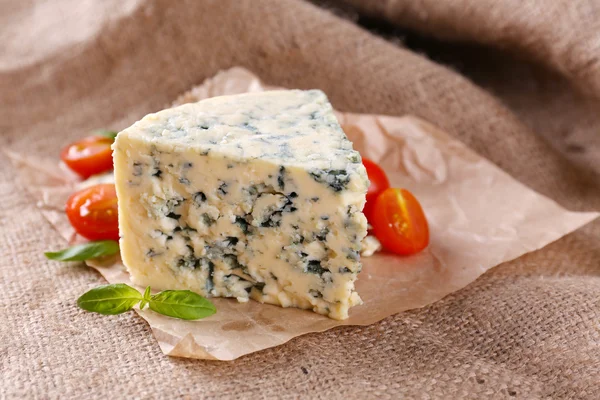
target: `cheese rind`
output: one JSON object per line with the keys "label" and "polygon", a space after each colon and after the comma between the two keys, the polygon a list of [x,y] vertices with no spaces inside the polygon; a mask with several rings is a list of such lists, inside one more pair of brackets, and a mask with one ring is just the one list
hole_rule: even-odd
{"label": "cheese rind", "polygon": [[115,176],[119,205],[120,244],[122,257],[134,283],[160,289],[189,289],[206,296],[236,297],[240,302],[251,298],[266,303],[310,309],[337,319],[347,319],[349,307],[361,303],[353,284],[361,268],[359,252],[366,233],[366,219],[362,213],[368,181],[361,159],[339,126],[325,95],[317,90],[305,91],[293,90],[218,97],[150,114],[118,134],[114,147]]}

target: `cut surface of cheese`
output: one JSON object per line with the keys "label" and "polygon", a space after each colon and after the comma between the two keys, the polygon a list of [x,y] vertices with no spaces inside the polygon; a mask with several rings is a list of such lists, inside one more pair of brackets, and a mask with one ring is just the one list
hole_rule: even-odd
{"label": "cut surface of cheese", "polygon": [[121,255],[134,283],[159,289],[189,289],[205,296],[233,297],[243,302],[249,299],[282,306],[309,309],[336,319],[347,319],[349,308],[362,302],[353,285],[361,268],[360,258],[361,242],[366,234],[367,223],[362,211],[369,182],[360,157],[342,130],[324,93],[317,90],[290,90],[217,97],[153,113],[119,133],[113,146],[118,199]]}

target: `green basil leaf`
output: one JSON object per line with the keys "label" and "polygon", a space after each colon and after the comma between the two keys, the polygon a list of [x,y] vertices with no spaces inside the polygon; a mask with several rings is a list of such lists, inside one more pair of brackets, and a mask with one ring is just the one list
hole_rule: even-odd
{"label": "green basil leaf", "polygon": [[44,254],[48,259],[60,261],[82,261],[103,256],[112,255],[118,253],[119,249],[118,242],[111,240],[105,240],[101,241],[94,241],[79,245],[74,246],[55,252],[45,252]]}
{"label": "green basil leaf", "polygon": [[152,296],[149,305],[150,309],[161,314],[172,317],[187,320],[194,320],[203,318],[211,315],[216,312],[216,308],[210,301],[196,293],[188,290],[166,290]]}
{"label": "green basil leaf", "polygon": [[87,311],[95,312],[106,315],[113,315],[122,313],[130,310],[142,299],[142,295],[135,289],[123,283],[118,283],[99,286],[83,294],[77,301],[77,305],[81,308]]}
{"label": "green basil leaf", "polygon": [[150,286],[147,286],[143,295],[143,298],[139,306],[140,310],[143,310],[146,305],[151,301],[151,290]]}
{"label": "green basil leaf", "polygon": [[97,130],[93,132],[95,133],[94,134],[108,137],[112,139],[114,141],[118,133],[118,132],[110,130]]}

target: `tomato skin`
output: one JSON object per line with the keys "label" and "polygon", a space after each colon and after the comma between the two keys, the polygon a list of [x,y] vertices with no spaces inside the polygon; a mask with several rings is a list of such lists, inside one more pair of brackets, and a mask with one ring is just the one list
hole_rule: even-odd
{"label": "tomato skin", "polygon": [[370,223],[372,219],[375,207],[375,202],[379,194],[391,186],[386,174],[380,166],[371,160],[366,158],[362,158],[363,164],[365,166],[370,183],[366,196],[366,203],[363,212]]}
{"label": "tomato skin", "polygon": [[115,185],[113,184],[98,184],[79,191],[70,196],[66,204],[66,212],[70,222],[78,234],[79,234],[90,240],[119,240],[117,199]]}
{"label": "tomato skin", "polygon": [[388,188],[379,195],[375,203],[375,209],[371,223],[376,236],[386,250],[402,255],[410,255],[415,254],[426,248],[429,242],[429,229],[426,217],[418,200],[407,189]]}
{"label": "tomato skin", "polygon": [[98,135],[94,135],[70,144],[63,149],[61,153],[61,159],[69,168],[85,179],[92,175],[98,174],[113,169],[112,151],[111,146],[114,140],[109,137]]}

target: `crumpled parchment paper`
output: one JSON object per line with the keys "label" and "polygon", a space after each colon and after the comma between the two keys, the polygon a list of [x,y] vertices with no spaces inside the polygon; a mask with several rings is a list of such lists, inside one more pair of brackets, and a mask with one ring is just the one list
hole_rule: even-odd
{"label": "crumpled parchment paper", "polygon": [[[394,314],[428,305],[468,285],[490,268],[540,248],[595,219],[600,214],[591,212],[581,213],[567,211],[551,200],[529,189],[489,162],[429,123],[411,116],[397,117],[344,113],[337,113],[339,121],[357,150],[380,164],[386,170],[392,186],[408,188],[422,203],[430,225],[431,242],[426,251],[411,257],[401,257],[381,252],[363,259],[363,269],[355,286],[365,303],[351,309],[350,319],[338,321],[307,311],[262,304],[256,302],[240,303],[232,299],[212,299],[218,310],[215,315],[199,321],[184,321],[162,316],[150,310],[136,310],[149,324],[163,352],[168,355],[204,359],[231,360],[250,353],[282,344],[299,335],[327,330],[340,325],[368,325]],[[49,155],[47,160],[31,162],[18,154],[7,152],[17,167],[43,214],[70,243],[79,241],[69,224],[63,211],[66,198],[81,185],[86,185],[57,165],[58,155]],[[174,104],[194,101],[213,96],[265,90],[266,86],[253,74],[240,67],[222,72],[178,98]],[[115,257],[87,263],[98,270],[110,283],[129,282],[129,277],[123,265]],[[109,175],[97,179],[111,180]]]}

